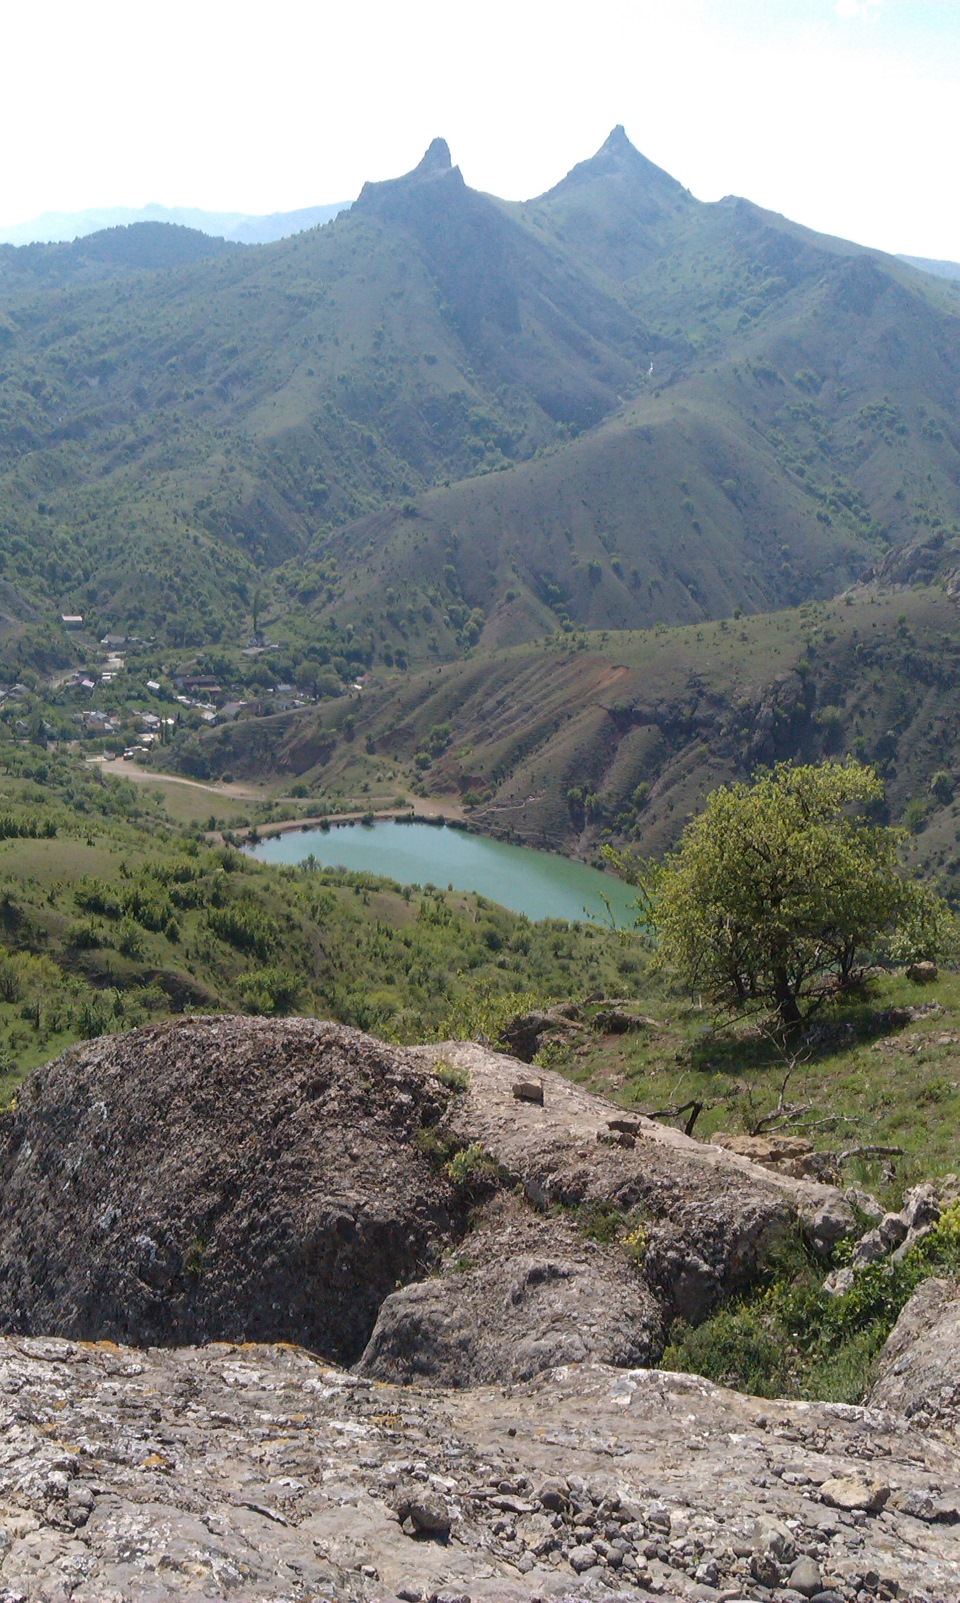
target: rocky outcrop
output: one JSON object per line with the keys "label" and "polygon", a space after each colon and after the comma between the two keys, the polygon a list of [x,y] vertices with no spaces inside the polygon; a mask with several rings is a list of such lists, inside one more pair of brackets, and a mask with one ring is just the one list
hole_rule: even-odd
{"label": "rocky outcrop", "polygon": [[384,1298],[397,1284],[428,1272],[445,1242],[460,1230],[461,1205],[450,1182],[417,1148],[417,1133],[440,1117],[450,1093],[398,1051],[356,1031],[303,1019],[280,1021],[207,1017],[154,1026],[78,1046],[27,1079],[0,1135],[0,1329],[161,1345],[221,1338],[294,1340],[347,1363],[361,1354]]}
{"label": "rocky outcrop", "polygon": [[[662,1323],[675,1314],[695,1319],[754,1280],[774,1235],[802,1220],[816,1244],[827,1247],[855,1223],[839,1191],[768,1170],[640,1116],[625,1120],[620,1110],[551,1073],[538,1073],[535,1098],[515,1094],[525,1075],[515,1059],[464,1043],[401,1051],[344,1027],[312,1021],[206,1017],[150,1027],[76,1047],[28,1079],[0,1132],[0,1329],[158,1345],[222,1339],[293,1340],[343,1363],[359,1359],[390,1293],[427,1281],[392,1300],[377,1334],[378,1362],[460,1384],[532,1373],[544,1364],[593,1357],[629,1365],[655,1358]],[[606,1251],[593,1251],[576,1227],[575,1215],[599,1209],[612,1224]],[[475,1242],[469,1233],[477,1205],[496,1191],[524,1198],[513,1209],[488,1210]],[[429,1327],[422,1360],[408,1356]],[[450,1247],[441,1281],[431,1281]]]}
{"label": "rocky outcrop", "polygon": [[[428,1065],[440,1058],[457,1066],[469,1088],[450,1104],[446,1122],[460,1140],[480,1143],[497,1161],[507,1185],[517,1185],[540,1210],[601,1205],[641,1217],[645,1227],[642,1273],[666,1315],[700,1318],[720,1299],[746,1287],[755,1277],[773,1236],[800,1221],[816,1245],[825,1250],[856,1229],[853,1211],[836,1188],[768,1170],[733,1152],[695,1141],[672,1127],[638,1115],[625,1122],[619,1109],[553,1073],[543,1073],[544,1104],[519,1101],[513,1095],[518,1065],[511,1059],[467,1042],[414,1049],[412,1055]],[[629,1126],[632,1134],[611,1130],[611,1122]]]}
{"label": "rocky outcrop", "polygon": [[529,1379],[542,1370],[592,1359],[630,1368],[651,1362],[663,1347],[662,1320],[657,1302],[627,1253],[585,1238],[571,1220],[556,1216],[542,1218],[510,1196],[496,1198],[481,1224],[451,1255],[442,1275],[401,1289],[386,1299],[357,1372],[384,1379],[414,1381],[458,1387]]}
{"label": "rocky outcrop", "polygon": [[[150,1603],[233,1596],[241,1603],[533,1603],[533,1599],[737,1599],[857,1603],[876,1598],[947,1601],[960,1595],[955,1288],[930,1281],[907,1308],[884,1353],[870,1407],[763,1401],[649,1367],[671,1313],[701,1311],[750,1280],[773,1233],[800,1220],[822,1246],[852,1227],[851,1208],[837,1190],[773,1171],[610,1105],[545,1070],[541,1102],[515,1098],[518,1062],[464,1043],[401,1051],[344,1028],[313,1022],[203,1017],[78,1046],[28,1080],[0,1130],[0,1316],[8,1331],[58,1329],[93,1337],[134,1334],[138,1347],[12,1334],[0,1338],[0,1603]],[[360,1361],[353,1374],[296,1346],[252,1345],[265,1331]],[[918,1191],[906,1204],[917,1229],[931,1202]],[[177,1347],[189,1331],[208,1345]]]}
{"label": "rocky outcrop", "polygon": [[907,1191],[900,1212],[881,1212],[874,1227],[861,1235],[853,1248],[848,1265],[833,1271],[825,1280],[825,1290],[831,1293],[847,1292],[853,1285],[857,1271],[888,1257],[895,1261],[901,1261],[909,1251],[933,1231],[941,1217],[943,1203],[951,1196],[955,1176],[946,1176],[937,1187],[928,1181]]}
{"label": "rocky outcrop", "polygon": [[504,1025],[499,1036],[499,1046],[522,1062],[529,1064],[540,1049],[550,1041],[569,1041],[583,1036],[584,1028],[577,1015],[579,1010],[567,1004],[553,1008],[534,1009],[515,1016]]}
{"label": "rocky outcrop", "polygon": [[960,1429],[960,1284],[932,1277],[921,1284],[905,1306],[879,1357],[870,1399],[876,1406],[894,1409],[925,1429],[933,1427],[955,1433]]}
{"label": "rocky outcrop", "polygon": [[10,1603],[158,1603],[235,1598],[240,1603],[387,1603],[443,1598],[492,1603],[679,1600],[900,1600],[949,1602],[960,1596],[960,1528],[948,1520],[943,1498],[960,1480],[956,1449],[883,1410],[745,1398],[692,1376],[584,1365],[561,1368],[519,1385],[452,1393],[380,1384],[335,1369],[289,1347],[211,1345],[200,1349],[133,1350],[52,1340],[0,1338],[0,1597]]}

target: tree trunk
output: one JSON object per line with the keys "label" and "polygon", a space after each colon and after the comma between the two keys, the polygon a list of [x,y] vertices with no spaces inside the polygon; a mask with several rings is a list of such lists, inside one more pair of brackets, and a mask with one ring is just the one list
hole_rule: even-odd
{"label": "tree trunk", "polygon": [[781,1020],[784,1025],[791,1026],[799,1024],[802,1020],[796,996],[789,983],[785,970],[779,969],[774,972],[774,993]]}

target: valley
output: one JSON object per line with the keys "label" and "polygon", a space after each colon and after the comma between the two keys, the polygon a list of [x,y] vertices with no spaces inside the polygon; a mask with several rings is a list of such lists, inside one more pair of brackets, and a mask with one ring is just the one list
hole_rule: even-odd
{"label": "valley", "polygon": [[[14,1603],[169,1603],[188,1598],[354,1603],[624,1603],[949,1603],[959,1587],[956,1345],[960,1223],[955,1134],[960,1107],[960,279],[808,228],[734,195],[706,204],[635,149],[621,126],[545,194],[516,203],[471,188],[441,138],[404,177],[372,181],[332,219],[256,244],[155,220],[0,251],[0,1401],[8,1453],[0,1479],[0,1598]],[[720,786],[740,801],[808,764],[808,791],[761,817],[732,871],[733,905],[696,904],[687,966],[669,942],[671,879]],[[816,786],[854,758],[872,772],[822,816]],[[701,982],[700,952],[730,954],[726,978]]]}

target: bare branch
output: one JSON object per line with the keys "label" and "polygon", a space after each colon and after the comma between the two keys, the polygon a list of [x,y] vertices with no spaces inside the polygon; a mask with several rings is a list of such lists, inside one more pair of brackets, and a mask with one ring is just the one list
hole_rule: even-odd
{"label": "bare branch", "polygon": [[842,1163],[856,1157],[893,1156],[903,1156],[905,1149],[899,1146],[866,1144],[851,1147],[840,1152],[836,1158],[836,1163]]}
{"label": "bare branch", "polygon": [[684,1134],[691,1136],[697,1120],[704,1107],[704,1102],[692,1099],[681,1106],[672,1106],[646,1113],[645,1116],[652,1119],[681,1117],[685,1114],[689,1114],[684,1126]]}

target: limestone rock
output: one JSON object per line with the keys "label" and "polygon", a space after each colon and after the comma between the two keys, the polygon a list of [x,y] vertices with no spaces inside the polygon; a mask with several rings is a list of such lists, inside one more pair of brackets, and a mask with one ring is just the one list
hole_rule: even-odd
{"label": "limestone rock", "polygon": [[543,1010],[539,1009],[515,1016],[502,1027],[498,1043],[514,1057],[524,1063],[531,1063],[536,1054],[548,1039],[572,1038],[583,1033],[583,1026],[558,1009]]}
{"label": "limestone rock", "polygon": [[820,1485],[820,1498],[830,1506],[849,1512],[862,1511],[869,1513],[878,1513],[883,1507],[890,1495],[890,1487],[882,1482],[859,1475],[830,1478]]}
{"label": "limestone rock", "polygon": [[430,1490],[416,1488],[411,1491],[405,1491],[398,1496],[393,1505],[403,1528],[412,1527],[412,1533],[438,1537],[448,1535],[457,1515],[445,1498]]}
{"label": "limestone rock", "polygon": [[[264,1338],[298,1341],[335,1360],[354,1362],[364,1350],[387,1300],[375,1347],[384,1363],[407,1363],[411,1329],[429,1330],[422,1372],[452,1385],[530,1375],[547,1366],[598,1357],[631,1367],[656,1357],[660,1325],[674,1315],[695,1319],[754,1280],[772,1235],[800,1220],[816,1242],[831,1245],[853,1225],[853,1214],[836,1189],[784,1176],[637,1115],[620,1131],[621,1109],[545,1071],[543,1105],[516,1100],[517,1060],[467,1043],[402,1050],[340,1026],[314,1021],[208,1017],[172,1021],[77,1046],[24,1081],[15,1110],[0,1122],[0,1329],[145,1344]],[[524,1192],[526,1224],[499,1215],[499,1238],[470,1231],[476,1195],[457,1181],[443,1155],[457,1148],[480,1147],[494,1159],[488,1193]],[[619,1248],[586,1254],[567,1226],[583,1207],[643,1224],[631,1258]],[[466,1091],[448,1087],[433,1071],[439,1056],[465,1070]],[[432,1280],[447,1248],[465,1259],[460,1271]],[[536,1217],[559,1209],[567,1225],[546,1225]]]}
{"label": "limestone rock", "polygon": [[415,1380],[456,1387],[528,1379],[542,1370],[591,1358],[630,1368],[651,1362],[662,1346],[661,1318],[657,1303],[635,1267],[620,1251],[585,1239],[571,1221],[556,1216],[545,1220],[511,1198],[499,1198],[487,1208],[483,1221],[447,1260],[457,1266],[466,1252],[471,1265],[396,1291],[383,1304],[373,1333],[358,1367],[359,1372],[382,1379]]}
{"label": "limestone rock", "polygon": [[[952,1442],[926,1438],[898,1416],[871,1409],[746,1398],[692,1376],[581,1363],[514,1385],[453,1392],[372,1383],[292,1348],[214,1344],[192,1349],[132,1349],[29,1338],[0,1338],[0,1531],[0,1595],[35,1603],[181,1603],[185,1600],[236,1598],[244,1603],[367,1603],[470,1597],[472,1603],[532,1603],[533,1598],[649,1603],[648,1580],[663,1603],[698,1597],[758,1598],[750,1557],[765,1558],[764,1575],[789,1598],[797,1563],[814,1554],[828,1591],[851,1603],[869,1575],[895,1584],[901,1599],[960,1597],[960,1527],[888,1504],[880,1519],[832,1517],[808,1492],[869,1453],[882,1460],[884,1477],[912,1502],[960,1480],[960,1459]],[[555,1512],[538,1506],[537,1489],[555,1477],[561,1460],[568,1497]],[[92,1507],[79,1531],[61,1516],[82,1492]],[[773,1453],[803,1484],[763,1473]],[[755,1552],[752,1533],[760,1525],[778,1551]],[[587,1565],[578,1576],[569,1559],[577,1551]]]}
{"label": "limestone rock", "polygon": [[630,1004],[618,1004],[608,1003],[596,1010],[591,1021],[594,1031],[605,1034],[624,1034],[646,1029],[659,1029],[657,1021]]}
{"label": "limestone rock", "polygon": [[905,1306],[878,1359],[870,1400],[872,1405],[896,1411],[926,1427],[956,1431],[960,1422],[960,1288],[952,1281],[930,1277],[919,1286]]}
{"label": "limestone rock", "polygon": [[354,1030],[314,1021],[210,1017],[175,1021],[79,1045],[26,1079],[0,1133],[0,1329],[165,1344],[221,1338],[295,1340],[345,1362],[360,1356],[387,1293],[428,1266],[445,1240],[459,1231],[462,1206],[453,1188],[418,1149],[416,1134],[440,1115],[450,1096],[433,1076],[426,1077],[400,1052]]}
{"label": "limestone rock", "polygon": [[448,1126],[463,1141],[479,1141],[496,1160],[507,1180],[520,1186],[536,1207],[543,1209],[601,1203],[625,1212],[640,1210],[648,1233],[642,1273],[665,1315],[699,1319],[721,1298],[747,1286],[755,1275],[772,1235],[798,1219],[823,1251],[857,1228],[854,1213],[837,1188],[769,1171],[735,1153],[697,1141],[670,1126],[638,1115],[631,1119],[630,1145],[621,1146],[609,1126],[623,1112],[552,1072],[544,1071],[544,1107],[529,1106],[513,1098],[516,1065],[510,1058],[469,1043],[444,1043],[411,1051],[429,1065],[440,1056],[466,1071],[470,1084],[449,1110]]}
{"label": "limestone rock", "polygon": [[808,1156],[813,1150],[812,1143],[804,1138],[793,1136],[754,1136],[718,1131],[711,1136],[711,1143],[732,1151],[766,1167],[780,1168],[795,1160]]}

